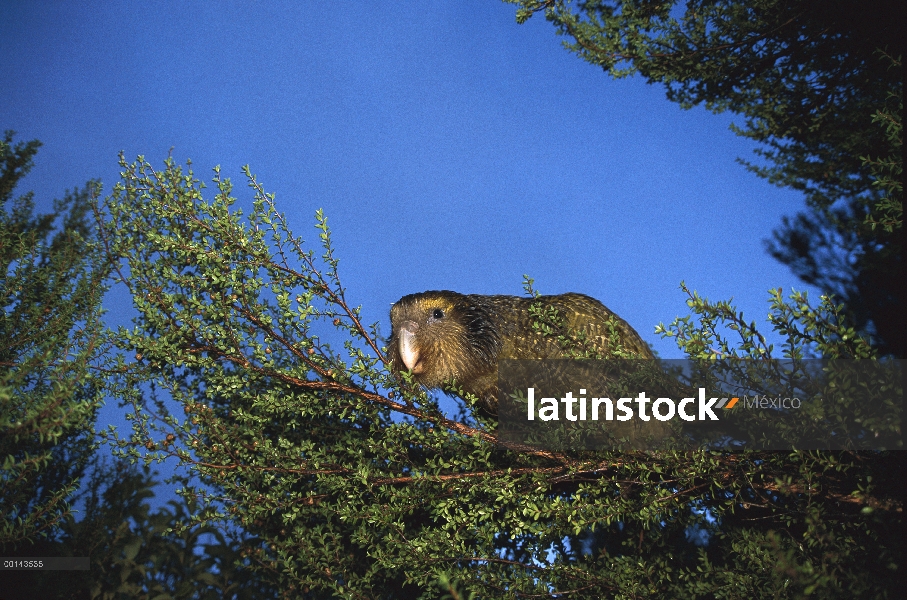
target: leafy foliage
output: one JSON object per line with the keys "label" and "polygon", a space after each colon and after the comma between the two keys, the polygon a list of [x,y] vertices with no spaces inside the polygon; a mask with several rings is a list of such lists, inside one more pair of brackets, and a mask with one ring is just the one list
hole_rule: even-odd
{"label": "leafy foliage", "polygon": [[[100,189],[96,182],[89,182],[84,189],[68,193],[51,214],[35,216],[32,193],[12,197],[17,183],[30,170],[39,142],[13,144],[13,132],[7,132],[0,144],[0,462],[0,548],[8,552],[33,542],[39,537],[53,536],[63,519],[70,514],[69,500],[76,488],[95,446],[93,427],[95,412],[102,399],[98,378],[89,367],[101,349],[100,303],[107,274],[103,255],[93,243],[90,214],[91,202]],[[62,220],[57,231],[53,229],[57,218]]]}
{"label": "leafy foliage", "polygon": [[42,540],[29,551],[31,555],[52,556],[87,556],[92,560],[88,571],[6,572],[3,581],[7,595],[14,590],[24,591],[21,597],[60,600],[91,598],[97,600],[124,598],[155,598],[160,600],[251,599],[276,597],[276,591],[263,584],[245,567],[240,553],[243,542],[237,535],[212,528],[188,526],[192,516],[198,512],[198,506],[172,500],[165,506],[152,511],[148,501],[154,496],[155,483],[147,468],[139,469],[121,460],[105,465],[96,456],[91,465],[91,476],[79,499],[82,514],[78,521],[71,514],[61,524],[59,535],[51,540]]}
{"label": "leafy foliage", "polygon": [[[0,548],[5,556],[90,556],[90,571],[4,571],[0,581],[3,597],[54,598],[265,598],[275,594],[242,568],[241,541],[218,530],[190,526],[197,505],[171,502],[171,508],[152,512],[146,501],[153,495],[151,478],[119,461],[108,467],[99,462],[102,450],[94,431],[95,415],[107,389],[102,361],[108,348],[99,308],[110,266],[102,249],[97,246],[92,208],[101,188],[97,181],[67,194],[51,214],[35,216],[32,193],[12,197],[18,181],[28,173],[40,144],[36,141],[14,144],[12,131],[0,142],[0,306],[0,515]],[[81,504],[80,521],[72,507]]]}
{"label": "leafy foliage", "polygon": [[[840,453],[601,452],[593,456],[549,452],[502,442],[491,424],[450,418],[403,374],[388,373],[377,325],[364,326],[341,284],[326,217],[316,211],[320,257],[293,234],[270,196],[246,169],[254,199],[248,214],[237,208],[231,185],[215,168],[216,196],[206,202],[200,181],[170,160],[157,172],[141,157],[132,165],[122,160],[122,180],[107,203],[103,238],[140,313],[133,328],[116,333],[124,351],[136,359],[119,364],[118,395],[132,407],[133,433],[128,439],[111,434],[124,456],[147,460],[175,458],[198,474],[205,486],[183,490],[202,504],[198,522],[229,523],[261,541],[246,545],[243,556],[286,597],[429,598],[449,596],[706,597],[786,598],[813,593],[826,597],[895,597],[903,528],[898,484],[891,475],[892,455]],[[814,311],[801,296],[789,304],[777,298],[771,318],[790,348],[847,356],[870,356],[872,349],[841,322],[830,303]],[[690,301],[700,323],[684,319],[660,330],[675,336],[688,354],[698,356],[718,343],[722,319],[744,325],[728,304],[713,305],[692,295]],[[761,357],[758,331],[743,326],[743,351]]]}

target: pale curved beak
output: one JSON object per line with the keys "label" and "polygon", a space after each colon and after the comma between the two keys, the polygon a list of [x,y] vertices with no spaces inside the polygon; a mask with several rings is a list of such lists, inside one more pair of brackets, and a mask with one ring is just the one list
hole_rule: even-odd
{"label": "pale curved beak", "polygon": [[401,334],[399,340],[399,349],[400,355],[406,367],[413,372],[417,373],[421,371],[421,366],[419,363],[419,352],[414,331],[418,329],[418,325],[413,322],[405,322],[401,328]]}

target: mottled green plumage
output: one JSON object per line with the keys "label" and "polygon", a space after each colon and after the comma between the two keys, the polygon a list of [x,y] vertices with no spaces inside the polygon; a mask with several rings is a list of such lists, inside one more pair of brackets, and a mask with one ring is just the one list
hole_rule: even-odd
{"label": "mottled green plumage", "polygon": [[583,357],[619,357],[653,358],[651,350],[632,327],[595,299],[581,294],[572,293],[532,298],[509,296],[465,295],[450,291],[430,291],[402,297],[391,309],[392,333],[388,350],[394,371],[412,370],[416,381],[430,388],[449,389],[449,382],[454,381],[460,390],[475,395],[484,409],[491,413],[496,411],[497,373],[498,361],[505,359],[541,359]]}

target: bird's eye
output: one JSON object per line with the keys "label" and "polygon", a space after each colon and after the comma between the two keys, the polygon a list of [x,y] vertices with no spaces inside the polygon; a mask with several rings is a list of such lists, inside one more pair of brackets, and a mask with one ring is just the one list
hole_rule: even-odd
{"label": "bird's eye", "polygon": [[432,316],[435,319],[442,319],[444,316],[444,311],[441,309],[434,309]]}

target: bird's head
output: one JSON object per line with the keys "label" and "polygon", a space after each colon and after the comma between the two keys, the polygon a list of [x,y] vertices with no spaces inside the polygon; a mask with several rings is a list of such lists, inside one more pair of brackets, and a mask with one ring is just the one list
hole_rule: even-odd
{"label": "bird's head", "polygon": [[405,296],[393,305],[391,312],[392,333],[390,338],[389,353],[395,371],[411,370],[417,381],[428,387],[438,387],[453,378],[459,382],[494,368],[501,343],[492,312],[481,300],[483,296],[471,296],[449,291],[430,291]]}

